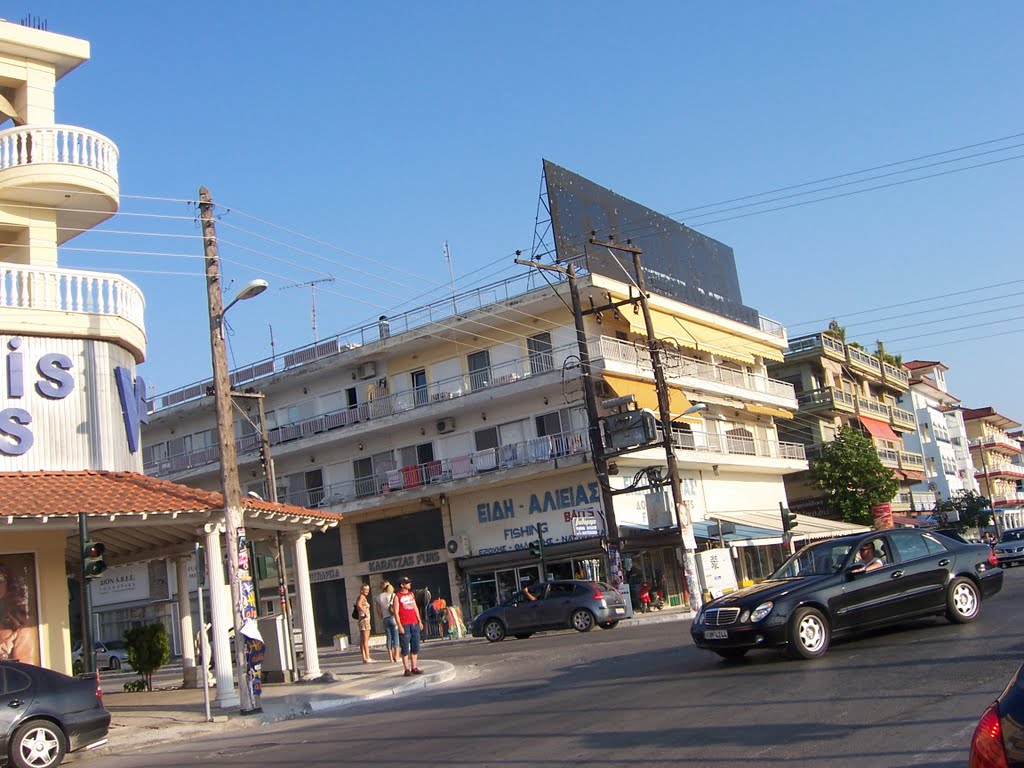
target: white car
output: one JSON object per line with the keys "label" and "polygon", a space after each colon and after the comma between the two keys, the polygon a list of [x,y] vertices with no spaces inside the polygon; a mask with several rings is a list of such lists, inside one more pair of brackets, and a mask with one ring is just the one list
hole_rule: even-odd
{"label": "white car", "polygon": [[[123,641],[95,642],[95,660],[96,668],[117,671],[123,667],[130,669],[127,650]],[[72,657],[73,665],[77,667],[82,663],[82,642],[77,642],[73,649]]]}
{"label": "white car", "polygon": [[1024,562],[1024,529],[1011,529],[1003,532],[999,542],[995,545],[995,552],[1000,566],[1003,568]]}

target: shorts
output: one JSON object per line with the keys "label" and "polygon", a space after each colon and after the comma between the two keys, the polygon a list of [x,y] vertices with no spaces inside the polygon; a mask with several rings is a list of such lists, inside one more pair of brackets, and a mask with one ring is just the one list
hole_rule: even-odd
{"label": "shorts", "polygon": [[418,624],[408,624],[403,626],[404,631],[400,634],[401,650],[401,656],[405,657],[411,654],[418,654],[420,645],[420,628]]}

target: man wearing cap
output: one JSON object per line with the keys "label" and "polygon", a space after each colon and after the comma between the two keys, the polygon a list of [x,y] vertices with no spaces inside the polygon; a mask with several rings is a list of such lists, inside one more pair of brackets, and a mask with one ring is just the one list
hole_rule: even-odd
{"label": "man wearing cap", "polygon": [[409,676],[423,674],[418,667],[418,658],[421,635],[423,624],[412,588],[411,580],[407,575],[400,579],[400,590],[396,597],[398,608],[398,628],[400,639],[402,661],[405,668],[404,675]]}

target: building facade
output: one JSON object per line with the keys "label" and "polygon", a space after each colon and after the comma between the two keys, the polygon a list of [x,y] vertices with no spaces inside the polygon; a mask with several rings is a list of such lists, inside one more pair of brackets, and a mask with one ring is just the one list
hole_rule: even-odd
{"label": "building facade", "polygon": [[1024,492],[1020,487],[1024,472],[1020,459],[1022,450],[1019,438],[1009,433],[1022,427],[1020,423],[999,413],[991,406],[980,408],[967,408],[962,411],[968,439],[970,452],[980,492],[990,500],[995,513],[997,529],[1001,531],[1010,528],[1024,527]]}
{"label": "building facade", "polygon": [[[794,387],[799,405],[796,419],[780,423],[780,437],[803,445],[811,459],[834,438],[841,427],[848,426],[860,430],[872,440],[883,466],[891,470],[900,483],[900,490],[892,502],[893,512],[909,512],[911,508],[911,487],[925,479],[924,455],[903,445],[903,435],[916,433],[917,423],[913,412],[899,405],[899,399],[909,391],[910,376],[906,367],[889,355],[872,355],[858,345],[845,343],[840,328],[791,339],[783,361],[770,363],[769,374]],[[811,515],[825,515],[821,496],[805,472],[786,477],[786,490],[792,510]],[[929,509],[935,507],[933,497]]]}

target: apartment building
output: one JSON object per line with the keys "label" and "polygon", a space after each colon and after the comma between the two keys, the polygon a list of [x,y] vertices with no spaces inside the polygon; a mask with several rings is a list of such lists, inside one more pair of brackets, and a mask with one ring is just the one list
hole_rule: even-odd
{"label": "apartment building", "polygon": [[[235,387],[262,392],[281,501],[345,513],[339,531],[316,536],[309,546],[315,608],[323,640],[348,628],[346,604],[361,583],[404,575],[472,615],[506,597],[522,583],[541,577],[528,543],[543,532],[548,572],[557,577],[602,577],[604,511],[591,459],[575,330],[565,280],[537,288],[535,275],[525,275],[381,321],[233,372]],[[768,514],[777,521],[785,474],[807,469],[802,446],[779,441],[774,418],[789,416],[797,406],[792,386],[767,377],[764,360],[781,357],[786,341],[778,325],[752,327],[655,295],[651,300],[661,335],[668,339],[666,366],[675,395],[675,437],[686,504],[704,545],[714,544],[707,529],[719,515]],[[213,407],[201,382],[154,398],[145,437],[145,468],[149,474],[203,487],[217,486],[217,451],[212,439]],[[587,344],[602,397],[633,393],[644,408],[653,404],[653,379],[643,321],[628,308],[584,321]],[[683,595],[679,530],[675,520],[656,519],[642,493],[617,495],[615,513],[625,541],[623,559],[647,578],[663,582],[675,602]],[[267,495],[258,453],[259,425],[251,398],[249,417],[235,421],[240,471],[246,491]],[[585,260],[577,264],[583,301],[628,298],[631,286],[588,272]],[[624,489],[641,468],[664,465],[664,452],[648,450],[616,459],[613,482]],[[760,524],[759,536],[781,542],[778,522],[774,529]],[[708,404],[703,414],[681,415],[694,401]]]}
{"label": "apartment building", "polygon": [[1024,467],[1021,463],[1022,446],[1019,438],[1009,432],[1020,429],[1020,423],[999,413],[992,406],[978,408],[965,408],[962,412],[969,444],[970,454],[981,493],[992,501],[998,529],[1024,527],[1024,493],[1021,489],[1021,482],[1024,478]]}
{"label": "apartment building", "polygon": [[[845,343],[841,329],[833,329],[791,339],[783,361],[770,363],[768,368],[770,375],[794,386],[799,406],[796,419],[779,423],[780,438],[804,445],[809,458],[816,455],[824,444],[832,441],[841,427],[848,426],[859,429],[871,438],[883,465],[891,470],[900,483],[898,495],[892,500],[893,512],[911,512],[911,487],[926,480],[924,457],[921,452],[907,449],[902,436],[917,433],[917,423],[913,412],[899,405],[899,399],[910,391],[910,374],[906,367],[891,357],[872,355],[858,345]],[[811,515],[825,515],[821,495],[805,473],[786,476],[786,490],[792,510]],[[933,497],[929,509],[935,507]]]}
{"label": "apartment building", "polygon": [[912,487],[910,492],[901,492],[901,501],[909,505],[915,515],[934,509],[937,503],[951,498],[961,491],[978,491],[960,401],[948,392],[946,374],[949,369],[941,361],[914,361],[904,363],[910,374],[910,389],[898,398],[898,406],[914,413],[918,427],[916,431],[903,433],[903,442],[908,451],[922,454],[925,462],[925,479]]}

